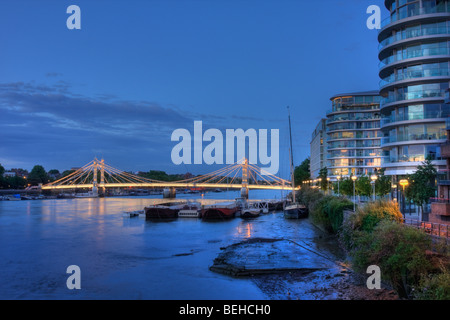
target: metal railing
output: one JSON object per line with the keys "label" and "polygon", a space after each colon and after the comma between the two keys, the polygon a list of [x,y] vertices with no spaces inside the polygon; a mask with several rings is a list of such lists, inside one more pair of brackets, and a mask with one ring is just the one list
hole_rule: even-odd
{"label": "metal railing", "polygon": [[413,219],[403,219],[403,223],[408,226],[414,227],[424,231],[427,234],[439,237],[448,239],[450,236],[450,225],[448,225],[422,221]]}

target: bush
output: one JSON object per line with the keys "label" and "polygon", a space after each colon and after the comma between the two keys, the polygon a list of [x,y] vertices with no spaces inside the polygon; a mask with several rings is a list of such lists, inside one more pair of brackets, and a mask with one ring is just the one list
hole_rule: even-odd
{"label": "bush", "polygon": [[382,271],[382,277],[389,281],[394,288],[401,297],[409,297],[413,286],[418,286],[422,274],[426,274],[433,271],[433,267],[426,255],[426,251],[431,249],[431,239],[422,231],[385,219],[378,223],[372,232],[363,231],[359,230],[350,255],[354,256],[354,266],[357,271],[364,271],[370,265],[376,265],[380,267]]}
{"label": "bush", "polygon": [[353,223],[353,227],[367,232],[371,232],[380,221],[385,220],[390,220],[398,222],[402,222],[402,215],[398,207],[397,203],[390,201],[379,200],[375,202],[370,202],[363,206],[357,208],[356,214],[351,217],[354,219]]}
{"label": "bush", "polygon": [[333,196],[322,196],[322,198],[318,198],[315,202],[309,204],[310,215],[313,222],[322,226],[330,233],[337,233],[342,226],[343,218],[343,212],[344,210],[353,208],[353,203],[345,198],[340,198]]}
{"label": "bush", "polygon": [[360,241],[360,238],[364,236],[364,232],[371,232],[380,221],[386,220],[390,220],[398,222],[402,221],[402,215],[396,203],[392,201],[388,201],[378,200],[379,201],[367,203],[365,206],[358,207],[355,214],[351,215],[347,221],[343,223],[343,225],[340,231],[340,239],[344,247],[348,250],[352,250],[355,246],[355,242]]}
{"label": "bush", "polygon": [[414,294],[416,299],[425,300],[450,300],[450,272],[446,269],[443,273],[428,275],[421,278],[420,285],[418,292]]}

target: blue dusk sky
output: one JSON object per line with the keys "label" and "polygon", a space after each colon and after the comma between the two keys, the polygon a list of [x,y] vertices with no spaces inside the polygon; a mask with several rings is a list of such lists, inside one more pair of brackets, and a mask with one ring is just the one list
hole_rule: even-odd
{"label": "blue dusk sky", "polygon": [[[164,170],[169,173],[205,173],[218,168],[205,165],[173,165],[170,152],[177,143],[170,140],[174,129],[183,128],[193,132],[194,120],[203,121],[203,129],[280,129],[280,176],[289,171],[288,154],[289,142],[287,105],[291,109],[295,166],[309,156],[312,131],[331,107],[330,97],[336,94],[378,89],[377,31],[366,28],[367,6],[378,5],[382,10],[382,19],[388,14],[381,0],[137,0],[1,0],[0,5],[0,162],[7,169],[21,167],[29,170],[38,163],[46,168],[63,170],[84,165],[95,157],[102,158],[110,165],[128,171]],[[66,27],[67,7],[73,4],[81,8],[81,30],[70,30]]]}

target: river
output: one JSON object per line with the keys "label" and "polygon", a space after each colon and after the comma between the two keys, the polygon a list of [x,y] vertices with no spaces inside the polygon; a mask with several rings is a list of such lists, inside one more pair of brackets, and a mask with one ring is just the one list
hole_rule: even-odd
{"label": "river", "polygon": [[[122,216],[125,211],[141,210],[152,202],[151,197],[110,197],[102,198],[66,199],[18,201],[0,201],[0,299],[141,299],[174,300],[257,300],[274,298],[251,278],[235,278],[213,272],[208,269],[223,247],[252,237],[273,238],[285,238],[300,242],[328,256],[335,255],[334,247],[320,241],[320,231],[307,220],[286,220],[281,212],[272,212],[251,220],[236,218],[224,221],[208,222],[199,219],[183,218],[166,222],[147,221],[139,217],[130,218]],[[81,290],[69,290],[65,284],[69,275],[65,272],[69,265],[78,265],[81,271]],[[237,192],[205,193],[205,199],[233,199],[239,196]],[[250,199],[280,198],[280,193],[250,191]],[[178,199],[196,197],[192,195],[177,195]]]}

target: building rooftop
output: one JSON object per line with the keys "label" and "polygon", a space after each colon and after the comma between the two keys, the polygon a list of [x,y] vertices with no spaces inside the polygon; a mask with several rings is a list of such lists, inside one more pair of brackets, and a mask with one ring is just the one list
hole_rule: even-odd
{"label": "building rooftop", "polygon": [[347,93],[337,94],[331,97],[330,100],[333,100],[340,97],[349,96],[379,96],[379,91],[377,90],[373,90],[371,91],[365,91],[361,92]]}

